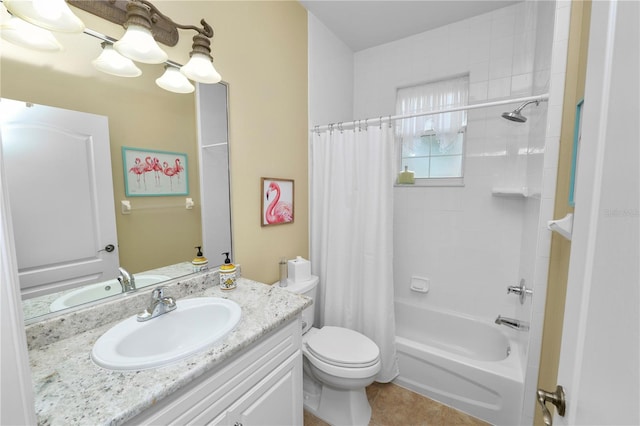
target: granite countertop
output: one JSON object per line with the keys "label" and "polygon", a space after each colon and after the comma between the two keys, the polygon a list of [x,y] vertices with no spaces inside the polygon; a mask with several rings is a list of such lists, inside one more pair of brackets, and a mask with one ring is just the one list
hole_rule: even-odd
{"label": "granite countertop", "polygon": [[[171,365],[160,368],[137,371],[110,371],[97,366],[90,358],[90,351],[96,340],[113,325],[136,312],[112,312],[108,304],[103,312],[96,308],[73,313],[27,329],[27,338],[30,344],[29,354],[35,394],[35,409],[39,425],[104,424],[115,425],[123,423],[231,357],[293,318],[311,303],[310,299],[272,286],[242,278],[238,278],[238,287],[231,291],[221,291],[217,285],[217,272],[199,275],[167,287],[167,294],[180,298],[203,296],[228,298],[238,303],[242,309],[241,321],[226,339],[211,348]],[[110,302],[111,308],[145,300],[149,295],[145,293],[133,300],[123,299],[119,302]],[[118,317],[107,322],[98,318],[109,318],[108,311]],[[63,331],[64,327],[71,327],[75,332]],[[137,310],[144,308],[143,302]]]}

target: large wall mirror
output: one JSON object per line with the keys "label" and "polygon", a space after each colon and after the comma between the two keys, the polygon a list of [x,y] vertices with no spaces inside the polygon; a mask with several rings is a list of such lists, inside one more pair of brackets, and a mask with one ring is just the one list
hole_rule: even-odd
{"label": "large wall mirror", "polygon": [[[41,53],[4,43],[0,60],[2,97],[17,101],[29,109],[43,111],[48,107],[81,113],[72,122],[84,123],[83,115],[105,117],[109,141],[109,155],[101,155],[92,149],[86,149],[97,163],[111,168],[111,185],[108,192],[112,198],[108,206],[99,212],[101,217],[112,213],[115,218],[116,238],[114,254],[118,256],[113,276],[74,280],[23,285],[22,272],[28,272],[31,262],[20,258],[30,253],[20,241],[16,241],[18,262],[27,266],[20,272],[25,318],[31,321],[42,315],[53,315],[66,307],[51,306],[61,296],[83,289],[90,294],[88,301],[96,304],[94,294],[87,289],[96,288],[101,297],[118,297],[120,286],[115,279],[120,266],[131,274],[144,276],[139,283],[141,287],[193,272],[190,263],[196,254],[195,246],[202,246],[211,268],[221,264],[224,258],[219,253],[232,250],[229,193],[228,146],[228,86],[224,83],[198,86],[194,94],[177,94],[160,89],[154,82],[163,72],[162,66],[140,66],[144,74],[136,78],[123,78],[106,75],[92,68],[90,62],[100,54],[100,41],[85,34],[60,36],[65,52]],[[183,178],[188,180],[188,193],[179,195],[127,196],[125,186],[128,171],[123,159],[123,147],[132,147],[140,150],[178,153],[188,160]],[[49,233],[64,241],[66,235],[78,236],[77,219],[69,219],[74,208],[67,195],[53,193],[53,184],[45,188],[46,198],[25,186],[19,190],[20,196],[10,197],[9,203],[30,201],[30,209],[36,209],[45,214],[59,215],[58,226],[51,225],[37,232],[45,236]],[[34,145],[36,152],[49,175],[55,173],[57,163],[70,176],[80,176],[81,167],[69,157],[74,155],[66,150],[40,145],[53,138],[42,136]],[[93,191],[65,185],[66,189],[79,195],[94,197]],[[95,252],[105,249],[110,243],[95,242],[92,236],[86,235]],[[28,244],[35,253],[51,251],[36,241]],[[123,215],[121,204],[123,200],[130,201],[131,211]],[[93,201],[76,199],[77,205],[94,206]],[[3,147],[10,133],[3,128]],[[186,206],[187,197],[194,201],[192,209]],[[64,222],[70,222],[72,226],[62,228]]]}

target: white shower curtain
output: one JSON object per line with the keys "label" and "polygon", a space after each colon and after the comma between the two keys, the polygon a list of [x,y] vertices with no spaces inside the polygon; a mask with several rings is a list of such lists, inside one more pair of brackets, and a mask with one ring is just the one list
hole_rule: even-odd
{"label": "white shower curtain", "polygon": [[398,373],[395,345],[395,324],[393,298],[393,186],[395,177],[393,129],[386,125],[375,125],[360,129],[339,131],[313,132],[311,144],[311,256],[313,272],[320,277],[319,300],[316,313],[321,325],[341,326],[358,331],[375,341],[381,350],[382,368],[376,380],[380,382],[390,382]]}

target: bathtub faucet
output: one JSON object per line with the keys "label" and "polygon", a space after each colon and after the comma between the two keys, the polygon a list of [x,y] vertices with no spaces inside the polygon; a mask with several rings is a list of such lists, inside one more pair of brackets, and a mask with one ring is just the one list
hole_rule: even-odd
{"label": "bathtub faucet", "polygon": [[529,324],[525,322],[515,319],[503,317],[499,315],[494,322],[499,325],[504,325],[511,328],[518,330],[527,331],[529,330]]}

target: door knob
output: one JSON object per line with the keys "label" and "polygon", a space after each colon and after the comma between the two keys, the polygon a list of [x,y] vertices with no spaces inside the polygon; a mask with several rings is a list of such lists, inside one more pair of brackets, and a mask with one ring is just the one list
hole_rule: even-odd
{"label": "door knob", "polygon": [[565,394],[562,386],[558,385],[556,388],[555,392],[549,392],[542,389],[537,389],[537,400],[543,412],[543,420],[546,426],[552,426],[552,415],[546,406],[546,402],[551,402],[557,409],[558,415],[564,416],[566,407]]}
{"label": "door knob", "polygon": [[115,250],[115,246],[113,244],[109,244],[105,246],[104,249],[98,250],[98,252],[105,251],[109,253],[113,252]]}

